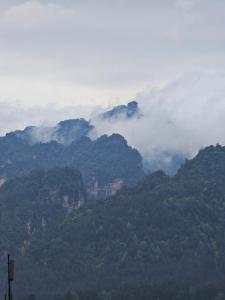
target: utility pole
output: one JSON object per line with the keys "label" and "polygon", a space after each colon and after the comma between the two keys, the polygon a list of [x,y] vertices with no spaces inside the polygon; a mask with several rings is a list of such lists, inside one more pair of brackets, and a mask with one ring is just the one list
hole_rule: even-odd
{"label": "utility pole", "polygon": [[12,291],[12,282],[14,279],[14,260],[10,259],[10,254],[8,254],[8,300],[12,300],[13,299],[11,289]]}

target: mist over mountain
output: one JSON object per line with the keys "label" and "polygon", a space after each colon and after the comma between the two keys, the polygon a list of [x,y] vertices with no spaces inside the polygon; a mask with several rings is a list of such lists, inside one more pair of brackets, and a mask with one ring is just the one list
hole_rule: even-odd
{"label": "mist over mountain", "polygon": [[147,169],[153,171],[158,169],[162,169],[170,173],[174,173],[185,158],[192,158],[200,149],[212,144],[225,144],[225,137],[223,129],[225,125],[224,117],[225,111],[225,89],[224,82],[225,76],[224,72],[198,72],[188,73],[182,76],[178,76],[176,80],[172,79],[159,88],[151,88],[136,95],[135,100],[138,104],[138,108],[143,117],[139,118],[122,118],[107,119],[95,118],[92,123],[95,127],[98,137],[104,133],[109,134],[113,132],[119,133],[125,137],[130,145],[138,149],[142,156]]}
{"label": "mist over mountain", "polygon": [[[56,128],[38,128],[29,127],[22,131],[18,131],[9,133],[5,136],[0,138],[0,175],[1,183],[14,177],[27,175],[32,171],[36,169],[48,169],[54,167],[73,167],[77,168],[81,171],[87,192],[90,198],[105,197],[114,193],[125,185],[133,185],[141,179],[144,175],[142,160],[141,156],[137,150],[129,146],[124,138],[118,134],[114,134],[110,136],[104,135],[92,141],[86,134],[93,128],[86,120],[70,120],[61,122]],[[59,142],[53,139],[57,138]]]}
{"label": "mist over mountain", "polygon": [[[15,109],[11,111],[2,106],[2,110],[6,112],[6,116],[10,114],[14,116],[9,123],[34,125],[32,139],[35,141],[45,142],[51,140],[56,140],[61,143],[66,142],[58,134],[58,129],[57,125],[51,125],[64,120],[74,120],[82,118],[86,120],[87,131],[86,134],[94,140],[104,134],[110,135],[114,133],[118,133],[125,137],[129,144],[138,150],[141,154],[143,158],[145,169],[151,171],[162,169],[168,173],[173,174],[186,158],[192,158],[200,149],[215,143],[225,144],[225,139],[223,129],[225,125],[223,116],[225,112],[224,101],[225,90],[224,87],[224,72],[218,71],[198,72],[189,72],[182,76],[177,76],[176,80],[167,81],[155,88],[150,88],[136,95],[133,101],[128,104],[111,106],[110,108],[102,107],[90,107],[86,109],[86,113],[79,107],[70,108],[62,110],[62,116],[60,119],[60,110],[52,108],[27,110],[26,115],[22,110],[18,115]],[[67,142],[72,142],[75,137],[70,129],[72,136]],[[89,125],[94,126],[93,130],[88,130]],[[3,119],[2,129],[7,121]],[[15,129],[22,126],[14,125]],[[51,121],[50,127],[48,120]],[[18,123],[20,119],[22,123]]]}
{"label": "mist over mountain", "polygon": [[[91,138],[93,142],[100,138],[98,130],[100,123],[104,132],[108,132],[108,128],[110,125],[110,131],[114,132],[113,127],[117,133],[121,129],[115,127],[122,122],[123,126],[130,126],[131,122],[138,122],[139,119],[146,118],[145,114],[141,111],[137,102],[133,101],[125,105],[117,106],[106,112],[97,115],[88,121],[83,118],[63,120],[54,126],[29,126],[22,130],[17,130],[13,132],[7,133],[5,137],[0,138],[0,142],[5,143],[8,139],[13,143],[27,144],[28,147],[35,146],[35,148],[42,147],[44,146],[38,144],[44,144],[57,142],[58,146],[66,146],[70,147],[75,143],[79,142],[83,138]],[[185,157],[180,153],[165,151],[147,159],[144,155],[144,169],[148,172],[162,169],[169,174],[174,174],[179,167],[183,162]],[[7,156],[8,165],[9,169],[11,159]],[[6,173],[3,178],[8,176]],[[14,175],[18,173],[18,169],[15,173]],[[41,163],[40,167],[44,167]],[[54,167],[54,164],[49,164]],[[21,172],[22,175],[26,173]],[[49,162],[47,164],[48,167]]]}
{"label": "mist over mountain", "polygon": [[[18,276],[15,288],[17,295],[26,295],[34,293],[42,299],[55,299],[54,294],[63,294],[69,290],[74,293],[91,290],[96,291],[98,299],[107,299],[103,296],[106,290],[110,300],[129,295],[127,299],[132,299],[134,291],[129,287],[134,285],[137,298],[145,299],[143,295],[160,295],[169,284],[172,300],[183,287],[189,297],[192,290],[205,290],[209,283],[213,286],[215,298],[219,288],[225,296],[225,290],[215,284],[225,281],[224,240],[224,211],[225,148],[219,145],[203,148],[193,159],[185,160],[195,147],[193,143],[187,152],[182,151],[178,134],[177,145],[173,139],[173,147],[169,147],[158,137],[161,147],[155,153],[149,145],[148,138],[152,133],[148,126],[157,114],[152,103],[152,119],[141,101],[116,107],[88,121],[82,118],[61,121],[55,126],[31,126],[24,129],[11,132],[0,138],[0,186],[1,224],[0,250],[3,260],[8,250],[15,255],[18,265]],[[130,146],[124,137],[117,133],[110,135],[100,134],[99,127],[103,132],[119,132],[125,129],[124,134],[133,140],[146,138],[146,155]],[[165,119],[161,118],[163,124],[173,138],[175,123],[175,118],[171,109]],[[145,169],[151,171],[161,169],[175,176],[171,177],[160,171],[144,176],[143,159]],[[145,123],[146,131],[137,132]],[[163,98],[161,108],[167,105]],[[164,294],[161,299],[168,300]],[[128,114],[131,105],[133,111]],[[155,136],[161,132],[155,132]]]}
{"label": "mist over mountain", "polygon": [[225,67],[225,0],[61,0],[0,0],[0,300],[225,300]]}
{"label": "mist over mountain", "polygon": [[101,119],[111,120],[114,119],[118,119],[122,118],[127,119],[135,117],[141,117],[141,114],[139,110],[138,103],[135,101],[131,101],[133,102],[129,102],[127,105],[123,105],[117,106],[115,107],[110,110],[103,113],[98,116]]}
{"label": "mist over mountain", "polygon": [[26,127],[32,126],[39,127],[54,127],[58,123],[63,120],[73,119],[80,118],[88,118],[92,111],[97,108],[94,106],[84,106],[80,105],[72,106],[60,106],[53,103],[51,104],[43,105],[27,106],[29,107],[24,106],[19,102],[13,102],[8,103],[0,102],[1,119],[0,120],[0,135],[2,136],[10,132],[17,130],[22,130]]}
{"label": "mist over mountain", "polygon": [[57,142],[64,145],[69,145],[77,141],[81,138],[89,135],[90,131],[94,128],[89,122],[82,118],[80,119],[72,119],[61,121],[55,126],[31,126],[27,127],[23,130],[18,130],[12,133],[11,134],[31,144],[42,143],[47,143],[53,141]]}
{"label": "mist over mountain", "polygon": [[[143,121],[147,119],[148,115],[144,109],[141,110],[138,102],[133,101],[125,105],[115,106],[110,110],[96,115],[88,121],[82,118],[80,119],[73,119],[61,121],[55,126],[30,126],[22,130],[14,132],[17,136],[28,141],[30,144],[51,142],[52,141],[56,141],[61,144],[65,145],[69,145],[77,141],[82,137],[89,137],[94,140],[101,136],[99,133],[100,126],[102,134],[108,133],[112,134],[115,132],[122,132],[130,138],[132,127],[143,126]],[[163,150],[159,150],[153,154],[146,153],[142,153],[144,161],[144,168],[146,172],[159,170],[163,170],[169,174],[174,174],[180,166],[189,155],[179,151],[167,149]],[[143,131],[140,127],[141,133],[139,134],[136,128],[130,142],[138,135],[142,135]],[[141,149],[146,147],[144,139],[142,141]],[[128,132],[124,132],[124,128],[127,128]]]}

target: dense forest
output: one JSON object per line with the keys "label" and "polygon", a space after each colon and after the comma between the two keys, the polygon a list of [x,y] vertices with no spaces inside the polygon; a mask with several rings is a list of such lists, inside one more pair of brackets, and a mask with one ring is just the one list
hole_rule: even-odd
{"label": "dense forest", "polygon": [[[134,187],[130,188],[125,187],[115,195],[105,200],[98,200],[71,211],[53,222],[54,226],[47,226],[32,236],[27,247],[21,252],[16,255],[17,269],[17,275],[14,290],[17,295],[53,299],[197,299],[224,299],[225,261],[225,148],[218,145],[208,147],[200,151],[194,159],[186,162],[174,177],[169,177],[161,171],[148,175]],[[24,178],[6,183],[0,190],[5,199],[8,185],[18,180],[13,194],[9,194],[8,203],[22,186],[18,182]],[[68,180],[67,170],[60,170],[61,175],[57,177],[58,170],[54,176],[66,183],[68,188],[74,187],[73,180]],[[68,169],[78,180],[78,186],[82,186],[78,171]],[[44,189],[50,191],[55,186],[46,180],[46,185]],[[25,216],[31,205],[26,204],[23,211]],[[41,208],[41,199],[37,196],[33,202],[40,202]],[[23,219],[14,209],[14,214]],[[16,226],[18,220],[14,219]]]}
{"label": "dense forest", "polygon": [[[220,283],[212,284],[211,283],[199,286],[195,285],[191,285],[187,283],[182,283],[177,284],[176,282],[170,281],[162,284],[153,284],[146,282],[144,282],[138,285],[134,285],[126,286],[122,288],[111,291],[102,291],[102,292],[93,290],[85,291],[67,292],[62,295],[56,294],[51,296],[45,297],[41,297],[42,300],[102,300],[106,299],[117,300],[138,300],[136,299],[145,300],[191,300],[225,300],[225,288],[224,283]],[[36,300],[38,299],[33,293],[27,297],[20,297],[19,300]]]}
{"label": "dense forest", "polygon": [[64,220],[65,216],[73,210],[77,209],[85,204],[86,198],[86,194],[80,172],[71,168],[56,168],[46,171],[35,171],[29,176],[12,179],[4,184],[0,190],[0,256],[3,256],[10,248],[10,252],[14,255],[23,254],[26,250],[33,238],[50,227],[55,225]]}
{"label": "dense forest", "polygon": [[[117,189],[113,187],[113,183],[120,180],[122,184],[129,185],[133,185],[143,178],[144,174],[142,163],[142,158],[138,151],[130,147],[122,136],[115,134],[108,136],[105,135],[93,141],[86,136],[77,137],[78,133],[74,135],[74,141],[69,144],[63,144],[54,140],[44,143],[30,143],[26,132],[19,132],[10,133],[5,136],[0,138],[0,179],[4,180],[12,178],[16,176],[21,176],[29,174],[32,170],[39,169],[48,169],[54,167],[63,167],[67,166],[77,168],[81,171],[88,195],[91,197],[104,195],[111,194]],[[61,131],[68,126],[65,121]]]}
{"label": "dense forest", "polygon": [[223,130],[225,121],[225,0],[0,0],[0,300],[225,300],[225,135]]}

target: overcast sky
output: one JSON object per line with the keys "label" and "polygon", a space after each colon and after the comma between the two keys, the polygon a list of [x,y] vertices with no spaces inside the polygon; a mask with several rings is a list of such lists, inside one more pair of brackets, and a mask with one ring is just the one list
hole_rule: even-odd
{"label": "overcast sky", "polygon": [[70,0],[33,0],[29,1],[19,0],[0,0],[0,102],[8,105],[21,103],[24,107],[46,105],[53,103],[59,106],[92,105],[106,105],[125,102],[134,98],[136,94],[146,89],[163,86],[168,80],[179,76],[186,72],[193,72],[201,70],[222,70],[225,65],[225,0]]}

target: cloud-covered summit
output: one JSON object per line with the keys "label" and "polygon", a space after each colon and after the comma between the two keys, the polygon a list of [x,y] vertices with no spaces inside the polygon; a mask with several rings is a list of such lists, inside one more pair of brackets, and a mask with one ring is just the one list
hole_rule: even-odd
{"label": "cloud-covered summit", "polygon": [[147,163],[154,163],[154,168],[166,168],[173,164],[177,165],[185,158],[189,158],[194,156],[198,150],[208,145],[219,143],[225,146],[225,121],[224,117],[225,113],[225,73],[210,72],[206,73],[198,73],[189,73],[171,82],[161,89],[151,89],[137,95],[135,99],[139,104],[140,110],[143,115],[141,118],[127,119],[120,118],[120,119],[109,120],[95,119],[93,123],[98,134],[117,132],[121,134],[127,139],[129,144],[137,148],[141,153]]}
{"label": "cloud-covered summit", "polygon": [[90,107],[97,107],[93,116],[106,110],[110,107],[121,105],[132,99],[138,102],[144,117],[125,120],[119,118],[115,121],[92,119],[98,134],[118,132],[125,136],[130,144],[139,149],[146,160],[161,157],[161,153],[166,153],[165,164],[169,163],[174,156],[191,157],[200,148],[213,143],[224,143],[224,120],[225,14],[225,1],[197,0],[135,0],[131,1],[123,0],[114,1],[108,0],[77,1],[64,0],[9,0],[0,2],[0,132],[3,134],[14,129],[20,129],[29,125],[38,125],[51,126],[61,120],[85,117],[89,119]]}
{"label": "cloud-covered summit", "polygon": [[139,109],[138,104],[136,101],[132,101],[125,105],[121,105],[113,107],[112,109],[102,113],[97,116],[99,118],[105,120],[122,119],[120,118],[127,119],[136,117],[137,118],[142,117]]}
{"label": "cloud-covered summit", "polygon": [[[158,88],[146,90],[136,95],[134,103],[138,103],[138,109],[132,118],[127,117],[129,105],[118,106],[109,108],[97,107],[83,109],[78,107],[70,107],[62,109],[51,107],[32,109],[25,111],[20,108],[19,114],[16,108],[9,110],[7,106],[2,106],[1,113],[5,114],[5,118],[1,119],[1,129],[6,130],[5,124],[11,129],[20,129],[22,125],[34,125],[41,126],[32,128],[32,137],[34,141],[42,141],[46,142],[52,139],[64,143],[57,134],[59,127],[52,126],[62,120],[71,119],[75,119],[83,117],[91,122],[84,126],[85,134],[90,136],[94,139],[105,134],[119,133],[125,137],[130,145],[139,150],[143,157],[146,165],[149,169],[155,169],[162,168],[166,170],[171,170],[171,165],[176,168],[182,161],[185,158],[193,157],[199,149],[209,145],[219,143],[225,146],[225,135],[224,131],[225,125],[224,117],[225,113],[225,72],[195,72],[193,73],[187,73],[175,80],[173,80],[162,88]],[[105,112],[111,116],[112,112],[114,117],[106,118],[100,118]],[[74,139],[74,131],[72,130],[67,134]],[[94,126],[94,130],[90,130],[90,126]],[[137,104],[131,106],[137,109]],[[114,112],[118,116],[115,118]],[[7,116],[11,116],[10,120]]]}

